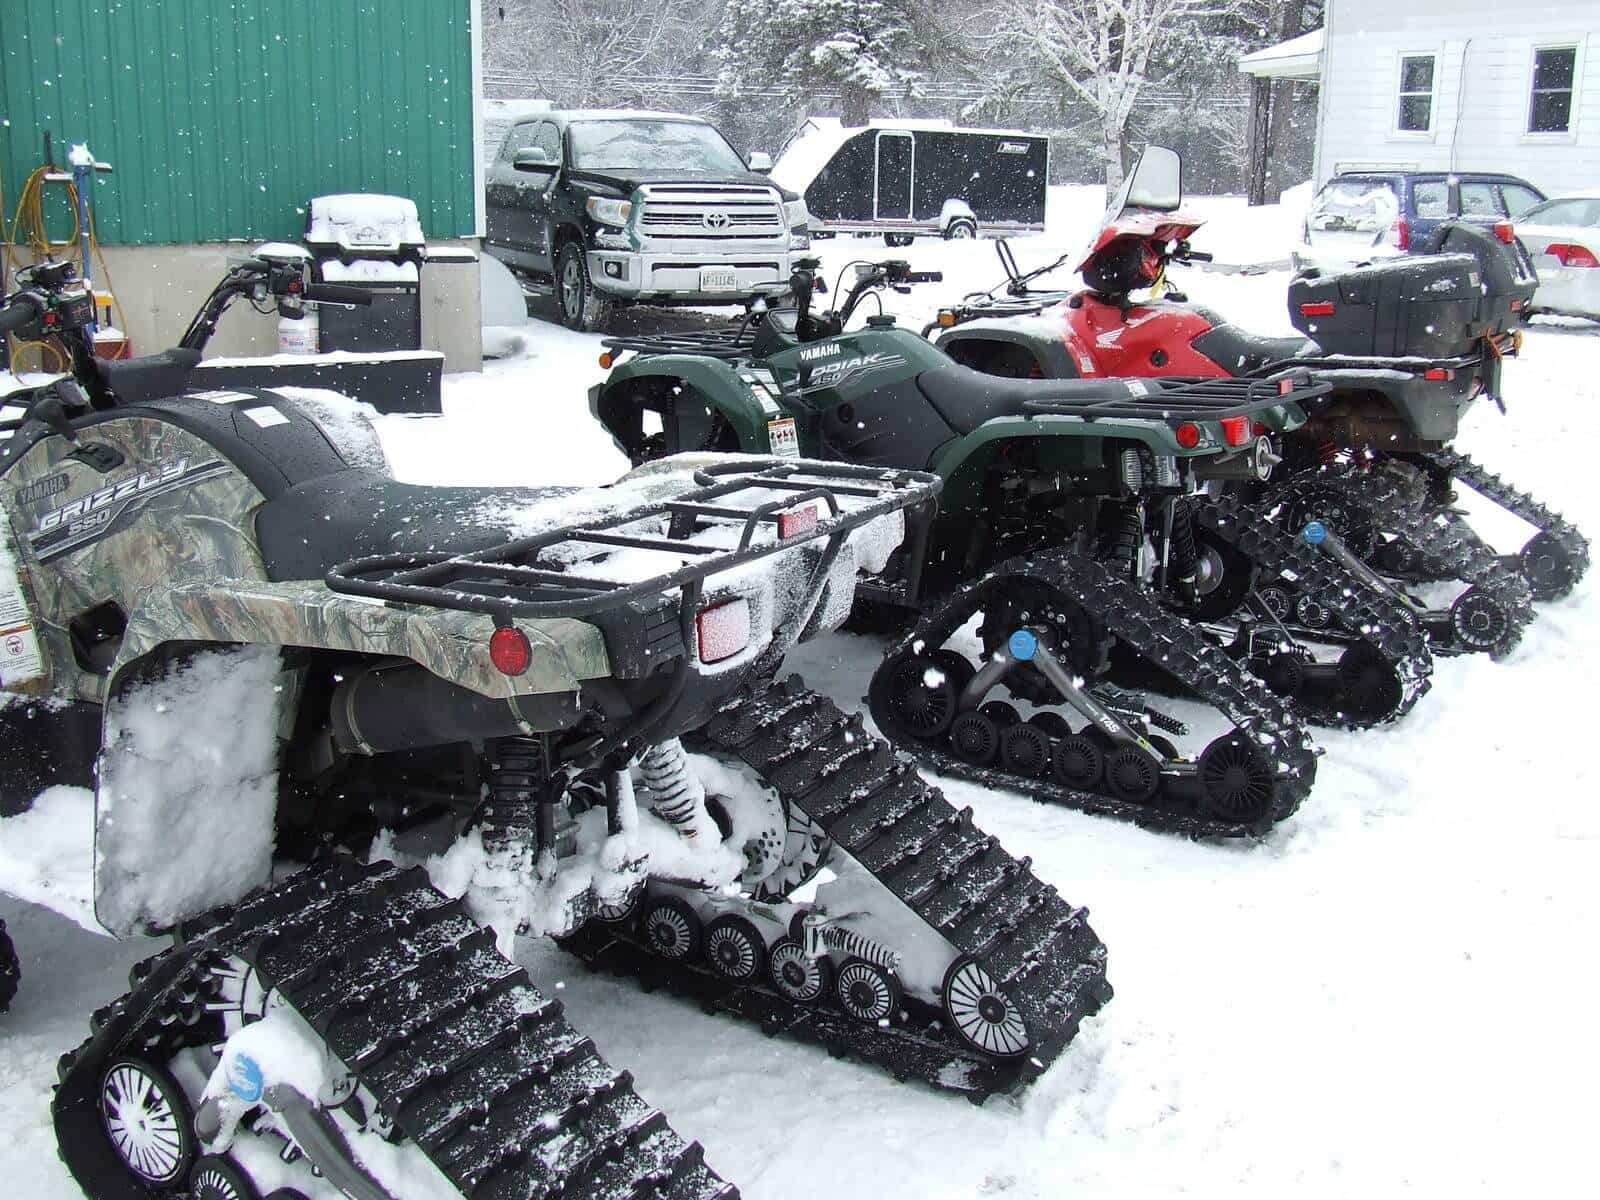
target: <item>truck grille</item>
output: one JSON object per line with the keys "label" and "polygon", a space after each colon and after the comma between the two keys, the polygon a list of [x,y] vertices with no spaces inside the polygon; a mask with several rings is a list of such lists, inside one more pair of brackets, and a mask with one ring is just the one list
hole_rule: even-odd
{"label": "truck grille", "polygon": [[637,229],[646,237],[665,240],[767,240],[780,238],[785,231],[778,195],[770,189],[757,186],[711,187],[692,185],[653,185],[641,189],[641,207]]}

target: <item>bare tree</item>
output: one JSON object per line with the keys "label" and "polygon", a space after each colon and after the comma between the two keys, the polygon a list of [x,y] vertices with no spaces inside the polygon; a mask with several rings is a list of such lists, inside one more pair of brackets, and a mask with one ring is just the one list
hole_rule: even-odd
{"label": "bare tree", "polygon": [[998,89],[1015,88],[1020,80],[1054,89],[1065,107],[1073,102],[1088,108],[1096,119],[1107,188],[1119,187],[1124,174],[1129,122],[1140,95],[1152,78],[1165,74],[1158,51],[1201,18],[1211,18],[1237,7],[1240,0],[998,0],[982,19],[991,31],[973,33],[973,38],[985,44],[985,60],[996,65],[995,84]]}

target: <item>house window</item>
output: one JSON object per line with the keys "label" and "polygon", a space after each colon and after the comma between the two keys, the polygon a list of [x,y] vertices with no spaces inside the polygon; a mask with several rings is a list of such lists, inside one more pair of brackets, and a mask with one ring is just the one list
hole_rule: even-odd
{"label": "house window", "polygon": [[1538,48],[1535,52],[1528,131],[1532,133],[1570,133],[1573,95],[1577,55],[1576,46]]}
{"label": "house window", "polygon": [[1431,133],[1434,97],[1435,55],[1406,55],[1401,57],[1397,130],[1404,132]]}

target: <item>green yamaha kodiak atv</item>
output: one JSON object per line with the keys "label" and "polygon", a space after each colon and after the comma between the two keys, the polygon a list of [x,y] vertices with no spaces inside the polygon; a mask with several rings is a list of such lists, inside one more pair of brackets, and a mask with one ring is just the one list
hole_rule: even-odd
{"label": "green yamaha kodiak atv", "polygon": [[[874,718],[896,741],[938,769],[1084,809],[1198,836],[1255,834],[1292,813],[1311,785],[1315,760],[1298,716],[1220,648],[1268,672],[1273,683],[1328,722],[1360,726],[1400,715],[1422,694],[1430,666],[1421,634],[1398,604],[1233,500],[1213,500],[1201,490],[1207,479],[1270,474],[1273,437],[1305,420],[1301,405],[1325,391],[1296,373],[1259,381],[1038,383],[995,379],[954,363],[928,342],[878,314],[852,330],[849,319],[871,289],[931,280],[898,261],[862,265],[838,312],[813,312],[817,263],[807,259],[784,287],[771,289],[737,328],[607,341],[609,356],[631,353],[591,395],[591,409],[635,464],[690,449],[762,451],[937,473],[945,482],[937,519],[918,525],[882,576],[858,586],[858,598],[922,619],[889,653],[870,688]],[[1268,613],[1212,630],[1212,614],[1238,612],[1258,585],[1280,577],[1297,579],[1329,611],[1334,659],[1314,661]],[[1114,662],[1119,677],[1199,698],[1192,722],[1151,706],[1143,694],[1109,684]],[[1184,755],[1168,739],[1193,735],[1201,749]]]}
{"label": "green yamaha kodiak atv", "polygon": [[[128,991],[95,1014],[87,1041],[63,1057],[53,1107],[62,1158],[87,1195],[103,1200],[160,1196],[343,1195],[362,1200],[531,1195],[706,1200],[736,1195],[504,953],[517,933],[559,937],[588,961],[705,994],[707,1005],[973,1099],[1023,1086],[1041,1072],[1107,997],[1104,948],[1076,909],[921,780],[913,766],[800,681],[768,682],[790,645],[845,619],[858,572],[883,570],[914,512],[933,506],[939,481],[919,472],[705,454],[653,463],[605,489],[422,487],[392,479],[368,426],[328,420],[272,390],[217,390],[135,400],[150,364],[103,364],[100,403],[70,378],[9,398],[0,447],[0,583],[9,616],[0,717],[0,841],[24,854],[23,821],[76,830],[94,894],[60,899],[62,910],[111,934],[172,933],[173,947],[135,968]],[[38,318],[27,301],[0,307],[0,331]]]}
{"label": "green yamaha kodiak atv", "polygon": [[[1265,378],[1302,368],[1331,388],[1308,406],[1308,420],[1282,438],[1284,462],[1269,482],[1246,481],[1241,492],[1295,529],[1314,518],[1335,535],[1326,548],[1352,555],[1400,586],[1451,579],[1465,586],[1445,609],[1402,594],[1424,624],[1436,650],[1506,653],[1532,616],[1531,600],[1566,596],[1589,566],[1588,544],[1576,528],[1532,497],[1508,485],[1451,446],[1465,413],[1484,396],[1500,405],[1503,359],[1516,354],[1522,337],[1515,327],[1537,284],[1535,272],[1509,221],[1487,228],[1464,220],[1447,222],[1431,235],[1424,254],[1397,257],[1336,274],[1304,273],[1288,289],[1289,316],[1303,336],[1280,338],[1258,336],[1191,302],[1171,285],[1168,268],[1211,258],[1189,244],[1203,220],[1181,208],[1181,162],[1170,150],[1147,148],[1087,252],[1022,271],[1008,245],[999,246],[1005,283],[940,311],[936,324],[940,349],[973,368],[1005,376],[1081,379],[1134,376]],[[1498,556],[1475,534],[1456,506],[1461,483],[1534,527],[1518,555]],[[1048,290],[1043,277],[1070,264],[1085,280],[1082,290]],[[1274,588],[1268,599],[1291,622],[1299,599],[1294,589]]]}

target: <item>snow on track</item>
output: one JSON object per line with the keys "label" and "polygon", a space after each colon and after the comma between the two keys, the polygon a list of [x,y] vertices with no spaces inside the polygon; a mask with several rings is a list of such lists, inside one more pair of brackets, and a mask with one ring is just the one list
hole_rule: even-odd
{"label": "snow on track", "polygon": [[[519,952],[540,987],[559,992],[575,1022],[751,1200],[946,1200],[1214,1196],[1575,1195],[1592,1172],[1592,1081],[1600,1070],[1600,1031],[1592,1019],[1594,915],[1600,905],[1600,777],[1588,741],[1599,663],[1600,597],[1592,577],[1567,601],[1545,606],[1510,660],[1440,659],[1432,693],[1394,730],[1325,735],[1316,789],[1300,813],[1259,846],[1199,846],[954,782],[946,790],[1074,903],[1087,904],[1108,947],[1115,999],[1020,1102],[992,1101],[982,1110],[777,1039],[581,969],[550,945],[523,942]],[[404,479],[499,484],[590,483],[614,479],[627,465],[588,415],[585,389],[600,378],[599,339],[532,323],[525,356],[446,381],[444,419],[381,418],[385,450]],[[24,960],[23,992],[0,1026],[0,1174],[33,1200],[78,1197],[55,1157],[47,1114],[55,1056],[82,1037],[89,1013],[121,989],[127,964],[151,948],[99,942],[59,918],[0,899]],[[1510,417],[1479,405],[1461,447],[1600,536],[1600,503],[1589,455],[1599,397],[1600,328],[1537,321],[1506,376]],[[900,252],[863,239],[822,243],[831,274],[850,257],[906,257],[947,280],[888,303],[920,324],[941,300],[994,281],[998,268],[988,243],[922,243]],[[1264,333],[1289,333],[1282,272],[1251,277],[1186,270],[1177,282],[1199,300]],[[882,642],[839,634],[804,648],[791,664],[842,704],[858,708]],[[1241,204],[1203,200],[1218,220],[1195,243],[1239,263],[1265,240]],[[1077,189],[1072,219],[1035,240],[1018,245],[1024,263],[1082,245],[1097,210],[1092,189]],[[1480,526],[1512,548],[1516,521]],[[1262,228],[1292,227],[1281,210],[1268,210]]]}

